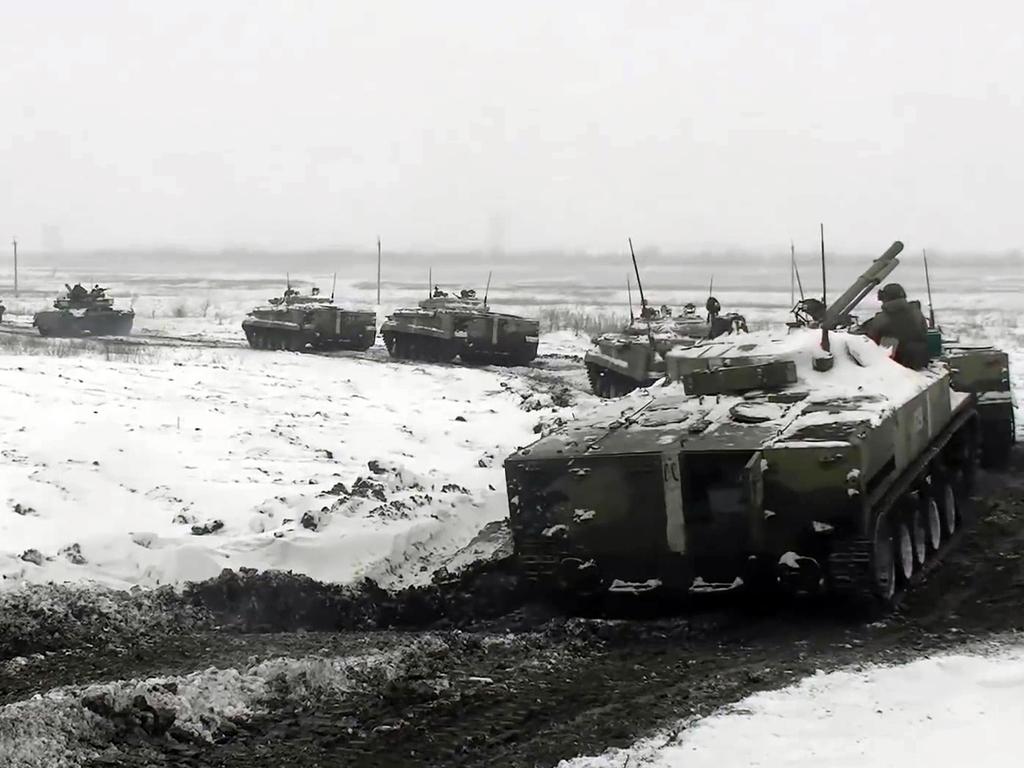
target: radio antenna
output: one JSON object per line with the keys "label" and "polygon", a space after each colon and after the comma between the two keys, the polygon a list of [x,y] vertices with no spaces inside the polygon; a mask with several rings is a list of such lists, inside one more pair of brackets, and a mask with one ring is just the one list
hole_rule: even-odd
{"label": "radio antenna", "polygon": [[632,297],[631,284],[631,278],[627,273],[627,290],[629,310],[630,323],[632,323],[634,318],[633,309]]}
{"label": "radio antenna", "polygon": [[379,308],[380,304],[381,272],[381,241],[378,235],[377,240],[378,261],[377,259],[377,298],[376,303]]}
{"label": "radio antenna", "polygon": [[822,299],[823,305],[828,306],[827,297],[826,271],[825,250],[825,246],[823,228],[823,223],[820,223],[820,230],[821,256],[822,284]]}
{"label": "radio antenna", "polygon": [[790,306],[795,306],[795,247],[793,242],[791,239],[790,288]]}
{"label": "radio antenna", "polygon": [[648,337],[651,348],[654,349],[654,341],[650,318],[645,310],[647,305],[643,290],[636,259],[631,238],[628,238],[629,245],[635,273],[638,283],[638,288],[641,300],[641,316],[647,323]]}
{"label": "radio antenna", "polygon": [[486,308],[489,292],[489,288],[491,281],[492,275],[492,271],[489,271],[486,286],[485,288],[484,305]]}
{"label": "radio antenna", "polygon": [[929,272],[926,250],[923,248],[922,252],[926,281],[929,311],[930,326],[933,330],[936,326],[934,310],[933,306]]}
{"label": "radio antenna", "polygon": [[793,268],[794,274],[797,282],[797,286],[802,302],[805,297],[804,292],[802,287],[802,283],[799,271],[798,265],[794,259]]}

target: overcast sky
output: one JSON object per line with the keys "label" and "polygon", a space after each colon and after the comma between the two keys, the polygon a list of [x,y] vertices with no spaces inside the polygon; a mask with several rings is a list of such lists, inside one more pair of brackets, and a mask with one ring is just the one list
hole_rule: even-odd
{"label": "overcast sky", "polygon": [[627,233],[643,245],[669,248],[812,245],[821,219],[834,249],[879,251],[896,237],[915,247],[1002,250],[1024,243],[1024,7],[1019,2],[674,0],[664,2],[441,0],[406,2],[202,0],[0,0],[0,232],[35,248],[62,239],[67,249],[167,244],[197,247],[371,245],[379,232],[391,248],[620,249]]}

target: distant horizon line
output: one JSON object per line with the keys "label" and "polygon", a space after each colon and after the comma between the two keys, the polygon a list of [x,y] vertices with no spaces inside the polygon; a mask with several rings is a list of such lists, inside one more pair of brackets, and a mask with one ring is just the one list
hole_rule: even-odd
{"label": "distant horizon line", "polygon": [[[178,245],[168,245],[68,248],[34,248],[18,239],[18,259],[29,259],[33,257],[54,258],[124,257],[139,258],[170,255],[189,258],[239,257],[272,258],[335,256],[341,255],[374,257],[377,253],[376,241],[364,248],[347,245],[331,245],[288,247],[233,245],[217,247],[197,247]],[[577,259],[611,260],[629,257],[628,249],[595,251],[583,248],[544,247],[523,249],[453,248],[408,248],[389,251],[384,249],[385,257],[395,259],[446,258],[463,259],[483,256],[505,259],[529,259],[562,256]],[[762,259],[788,257],[790,252],[788,245],[775,247],[751,246],[681,247],[647,246],[637,248],[637,254],[645,259],[656,258],[735,257]],[[969,251],[927,246],[928,255],[933,258],[1008,259],[1021,258],[1024,254],[1020,247]],[[846,249],[830,250],[826,247],[826,256],[830,258],[864,258],[876,252],[868,249]],[[799,256],[818,258],[820,252],[815,248],[803,251],[796,249]],[[905,249],[900,258],[920,255],[921,249]],[[879,247],[877,254],[885,250]]]}

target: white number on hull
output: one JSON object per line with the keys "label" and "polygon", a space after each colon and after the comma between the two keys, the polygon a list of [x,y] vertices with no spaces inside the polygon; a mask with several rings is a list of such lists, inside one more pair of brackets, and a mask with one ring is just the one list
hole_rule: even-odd
{"label": "white number on hull", "polygon": [[681,477],[678,454],[674,453],[664,453],[662,457],[663,480],[664,486],[666,518],[666,540],[669,550],[678,553],[686,553],[686,542],[685,519],[683,507]]}

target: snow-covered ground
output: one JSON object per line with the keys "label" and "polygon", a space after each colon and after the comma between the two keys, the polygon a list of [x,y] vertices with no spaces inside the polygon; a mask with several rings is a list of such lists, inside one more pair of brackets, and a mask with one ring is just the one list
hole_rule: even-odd
{"label": "snow-covered ground", "polygon": [[98,352],[68,356],[0,355],[0,430],[6,436],[0,454],[0,571],[7,585],[20,581],[93,580],[115,586],[152,585],[211,577],[227,566],[294,570],[325,581],[344,582],[366,575],[391,585],[424,578],[488,524],[507,513],[502,460],[510,451],[533,440],[537,422],[561,412],[541,390],[509,370],[388,363],[351,356],[326,357],[250,350],[152,347],[122,357]]}
{"label": "snow-covered ground", "polygon": [[983,765],[992,768],[1021,765],[1020,726],[1024,721],[1024,647],[1016,645],[987,654],[938,656],[895,667],[875,667],[816,675],[786,689],[757,693],[708,718],[681,721],[675,729],[637,743],[628,749],[562,762],[559,768],[723,768],[807,768],[825,765],[837,768],[870,768]]}

